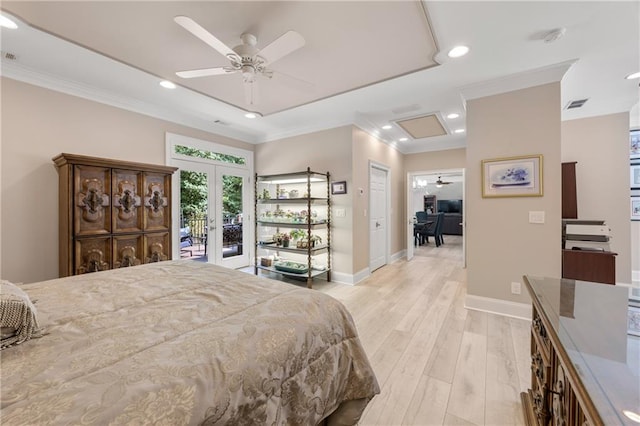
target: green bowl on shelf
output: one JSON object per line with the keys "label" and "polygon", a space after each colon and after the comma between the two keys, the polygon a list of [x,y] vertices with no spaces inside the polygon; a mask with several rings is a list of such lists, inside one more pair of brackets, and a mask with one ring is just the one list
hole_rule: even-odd
{"label": "green bowl on shelf", "polygon": [[308,265],[296,262],[286,261],[281,261],[279,262],[275,262],[274,265],[275,269],[279,271],[293,273],[303,274],[308,272]]}

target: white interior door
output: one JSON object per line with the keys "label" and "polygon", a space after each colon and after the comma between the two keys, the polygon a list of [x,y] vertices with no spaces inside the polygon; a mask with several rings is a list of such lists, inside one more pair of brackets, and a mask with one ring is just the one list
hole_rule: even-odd
{"label": "white interior door", "polygon": [[387,240],[387,232],[388,226],[387,219],[387,170],[371,165],[370,168],[370,257],[370,271],[372,272],[387,263],[387,255],[388,251]]}
{"label": "white interior door", "polygon": [[210,219],[210,230],[209,234],[213,244],[208,244],[211,251],[210,262],[230,268],[238,268],[249,265],[250,253],[250,240],[252,219],[250,215],[252,208],[249,198],[250,194],[249,171],[231,167],[215,166],[215,187],[214,204],[210,209],[215,213]]}
{"label": "white interior door", "polygon": [[406,181],[407,183],[406,188],[406,192],[407,208],[405,209],[407,213],[407,226],[406,230],[407,234],[407,240],[406,255],[407,261],[411,260],[414,255],[414,226],[413,213],[412,209],[408,207],[412,199],[412,185],[413,175],[408,172]]}

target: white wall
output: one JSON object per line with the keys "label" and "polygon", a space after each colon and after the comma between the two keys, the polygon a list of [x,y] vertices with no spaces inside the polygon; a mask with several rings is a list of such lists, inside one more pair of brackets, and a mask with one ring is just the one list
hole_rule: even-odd
{"label": "white wall", "polygon": [[[629,113],[619,113],[610,115],[566,121],[562,123],[562,138],[561,157],[563,162],[576,161],[576,175],[578,219],[604,219],[611,230],[613,237],[610,242],[612,251],[618,253],[616,260],[616,282],[631,284],[631,228],[629,200]],[[637,229],[635,234],[637,242],[638,234]],[[638,261],[636,253],[636,266]]]}
{"label": "white wall", "polygon": [[2,77],[1,118],[2,125],[1,134],[2,144],[0,197],[2,198],[0,227],[2,238],[1,278],[18,282],[34,282],[58,277],[58,174],[51,159],[62,152],[156,164],[165,164],[165,131],[234,146],[253,151],[253,145],[98,103],[8,79]]}
{"label": "white wall", "polygon": [[[512,294],[510,290],[511,282],[521,282],[524,274],[559,277],[561,272],[561,175],[560,152],[561,131],[560,116],[560,83],[552,83],[467,101],[466,193],[465,197],[467,248],[468,296],[496,299],[523,304],[530,300],[524,289],[520,295]],[[487,159],[527,155],[543,155],[543,197],[481,198],[481,161]],[[544,224],[529,224],[529,211],[545,211],[546,220]]]}

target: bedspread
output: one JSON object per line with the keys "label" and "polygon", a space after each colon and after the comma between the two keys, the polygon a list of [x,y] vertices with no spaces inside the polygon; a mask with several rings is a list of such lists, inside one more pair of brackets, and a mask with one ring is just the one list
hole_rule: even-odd
{"label": "bedspread", "polygon": [[315,425],[333,413],[343,402],[357,400],[366,402],[379,392],[377,381],[358,338],[351,316],[340,302],[319,292],[200,262],[178,260],[27,284],[22,287],[37,305],[40,324],[48,335],[5,350],[1,354],[1,418],[4,425],[33,424],[160,424]]}

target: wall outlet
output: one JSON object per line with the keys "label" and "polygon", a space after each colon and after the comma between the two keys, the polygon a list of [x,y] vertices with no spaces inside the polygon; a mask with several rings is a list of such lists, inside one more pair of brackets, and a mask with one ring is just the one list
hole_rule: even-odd
{"label": "wall outlet", "polygon": [[521,283],[519,282],[512,282],[511,285],[511,293],[514,294],[521,294]]}

